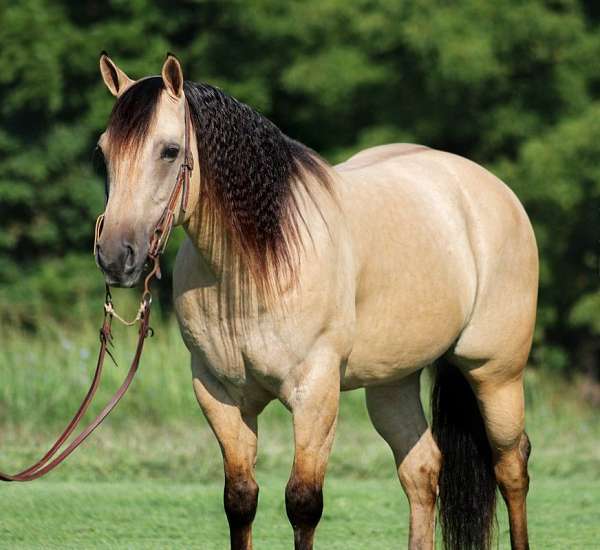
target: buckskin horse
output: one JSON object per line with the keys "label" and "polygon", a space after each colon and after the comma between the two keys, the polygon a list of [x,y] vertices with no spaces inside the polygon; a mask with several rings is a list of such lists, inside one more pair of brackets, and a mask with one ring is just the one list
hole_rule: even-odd
{"label": "buckskin horse", "polygon": [[[296,549],[310,549],[323,507],[323,483],[336,425],[340,392],[365,387],[367,407],[374,426],[392,449],[399,478],[410,503],[410,548],[434,548],[436,498],[446,549],[488,548],[492,542],[497,486],[507,504],[512,549],[528,548],[526,505],[530,443],[524,429],[523,374],[531,345],[537,301],[538,261],[534,233],[523,207],[508,187],[485,169],[459,156],[417,145],[396,144],[370,148],[333,167],[307,147],[287,137],[275,125],[248,106],[209,85],[185,81],[179,61],[169,53],[159,75],[133,81],[104,53],[99,62],[104,83],[117,99],[98,145],[105,159],[108,176],[108,200],[96,254],[108,284],[128,287],[137,283],[144,269],[152,230],[164,209],[182,162],[194,167],[189,183],[187,207],[177,206],[174,219],[188,234],[179,251],[174,272],[174,301],[183,339],[190,352],[193,387],[199,403],[222,448],[225,474],[224,504],[233,549],[249,549],[259,490],[253,475],[257,448],[257,416],[272,399],[279,399],[292,413],[296,456],[284,496]],[[432,429],[428,428],[419,395],[421,370],[435,364],[432,398]]]}

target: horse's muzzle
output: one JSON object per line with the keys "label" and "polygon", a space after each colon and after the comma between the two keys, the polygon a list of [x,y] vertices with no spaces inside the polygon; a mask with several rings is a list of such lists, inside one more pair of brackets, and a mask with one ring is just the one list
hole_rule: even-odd
{"label": "horse's muzzle", "polygon": [[139,281],[144,267],[145,257],[141,255],[138,247],[134,244],[124,240],[110,245],[98,243],[96,251],[96,256],[98,264],[105,276],[106,283],[111,286],[126,287],[132,287]]}

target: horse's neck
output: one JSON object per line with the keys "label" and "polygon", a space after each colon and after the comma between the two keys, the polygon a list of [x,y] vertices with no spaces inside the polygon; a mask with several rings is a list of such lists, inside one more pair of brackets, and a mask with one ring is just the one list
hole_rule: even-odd
{"label": "horse's neck", "polygon": [[[251,276],[245,277],[239,273],[244,267],[243,251],[235,250],[232,241],[232,237],[221,223],[205,219],[202,213],[201,205],[197,205],[194,212],[184,226],[187,234],[200,257],[198,268],[224,290],[236,287],[236,292],[240,291],[239,285],[243,284],[243,292],[248,295],[260,294]],[[331,239],[330,224],[339,213],[339,206],[335,197],[336,191],[331,192],[325,189],[321,183],[312,179],[306,182],[306,188],[300,184],[295,185],[296,201],[299,210],[295,215],[300,238],[296,250],[291,251],[301,263],[307,249],[312,252],[319,247],[320,240]],[[280,289],[288,288],[292,282],[285,270],[281,275]],[[333,168],[327,167],[333,181],[338,177]]]}
{"label": "horse's neck", "polygon": [[207,221],[202,217],[200,205],[197,205],[194,212],[184,226],[187,235],[194,246],[199,258],[197,268],[204,274],[204,279],[209,278],[220,284],[223,276],[219,266],[222,266],[225,247],[231,246],[230,239],[225,229],[222,225],[213,223],[209,228]]}

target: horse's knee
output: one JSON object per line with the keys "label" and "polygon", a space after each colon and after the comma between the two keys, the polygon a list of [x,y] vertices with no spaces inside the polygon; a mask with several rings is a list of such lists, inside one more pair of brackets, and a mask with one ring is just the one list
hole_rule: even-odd
{"label": "horse's knee", "polygon": [[224,505],[226,514],[231,527],[242,527],[251,524],[254,519],[257,508],[259,488],[257,484],[253,479],[249,478],[238,478],[232,479],[226,478],[224,493]]}
{"label": "horse's knee", "polygon": [[285,494],[286,508],[287,514],[290,522],[294,528],[315,528],[321,518],[323,507],[322,484],[311,483],[292,478],[288,483]]}

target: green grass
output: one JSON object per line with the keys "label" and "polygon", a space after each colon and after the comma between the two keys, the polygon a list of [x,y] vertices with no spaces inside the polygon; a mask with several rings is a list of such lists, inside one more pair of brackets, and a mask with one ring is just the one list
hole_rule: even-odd
{"label": "green grass", "polygon": [[[0,548],[125,548],[129,549],[196,548],[207,550],[226,548],[228,539],[227,525],[221,504],[222,488],[220,484],[151,482],[145,481],[113,483],[107,482],[43,482],[34,485],[2,487],[0,506]],[[390,479],[352,480],[331,477],[327,482],[325,496],[325,512],[317,533],[316,548],[339,549],[384,549],[405,547],[408,533],[408,506],[398,484],[390,475]],[[585,478],[572,480],[558,479],[535,480],[529,500],[532,548],[557,549],[590,549],[596,547],[600,517],[600,482],[589,483]],[[283,501],[283,477],[264,472],[259,477],[261,488],[258,513],[254,528],[256,548],[287,549],[291,548],[291,529],[286,518]],[[500,510],[499,549],[509,548],[504,510]]]}
{"label": "green grass", "polygon": [[[157,336],[148,342],[140,373],[123,402],[93,438],[47,479],[28,484],[0,486],[0,548],[226,548],[227,530],[222,505],[222,465],[218,446],[195,402],[191,388],[187,354],[174,324],[157,324]],[[533,443],[531,465],[532,488],[529,511],[533,548],[594,548],[600,524],[600,425],[598,412],[584,405],[571,384],[530,368],[527,378],[527,428]],[[33,336],[12,330],[3,330],[0,352],[0,469],[16,470],[40,455],[75,409],[87,387],[95,359],[97,337],[95,328],[85,323],[77,335],[55,326],[51,332]],[[409,524],[405,498],[396,479],[391,453],[370,425],[361,391],[343,394],[338,432],[328,472],[325,513],[317,536],[318,548],[404,548]],[[256,529],[256,548],[290,548],[291,534],[284,510],[283,492],[292,461],[293,449],[290,415],[280,404],[272,403],[261,417],[257,472],[261,493]],[[109,363],[96,408],[110,395],[125,373],[136,335],[118,330],[118,368]],[[508,548],[504,506],[499,506],[500,548]]]}

